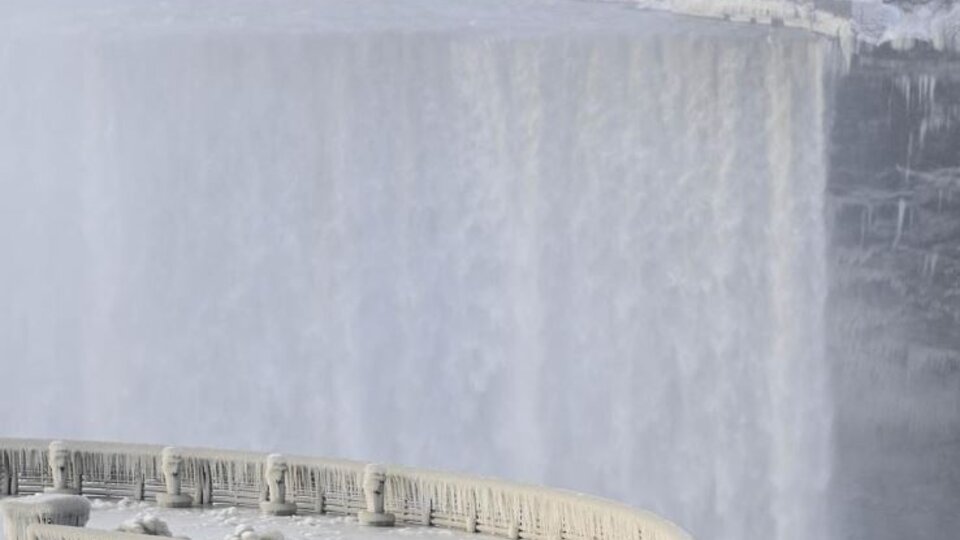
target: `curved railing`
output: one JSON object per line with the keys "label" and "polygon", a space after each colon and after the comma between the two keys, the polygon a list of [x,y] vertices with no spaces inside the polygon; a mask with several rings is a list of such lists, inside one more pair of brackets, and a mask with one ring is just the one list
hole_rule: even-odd
{"label": "curved railing", "polygon": [[[386,466],[384,506],[398,521],[478,532],[518,540],[690,540],[690,536],[675,525],[651,513],[606,500],[560,490],[529,486],[485,478],[402,467]],[[72,441],[63,441],[68,453],[67,475],[82,494],[94,497],[127,497],[143,501],[165,491],[161,463],[162,446]],[[264,476],[267,454],[261,453],[187,448],[178,448],[182,461],[182,488],[201,504],[224,503],[244,507],[258,507],[266,490]],[[288,456],[287,499],[296,502],[301,513],[356,514],[366,508],[363,483],[365,462]],[[0,496],[38,493],[52,484],[48,454],[49,440],[23,439],[0,439]]]}

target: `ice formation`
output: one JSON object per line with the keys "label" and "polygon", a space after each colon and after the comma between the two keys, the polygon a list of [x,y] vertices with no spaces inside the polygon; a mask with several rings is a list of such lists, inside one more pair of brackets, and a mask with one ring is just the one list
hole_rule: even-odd
{"label": "ice formation", "polygon": [[[384,511],[384,491],[386,476],[386,469],[377,464],[369,464],[364,468],[363,485],[366,505],[365,509],[358,514],[358,519],[362,524],[377,526],[392,526],[395,520],[395,516]],[[475,532],[475,522],[473,527],[468,527],[469,532]]]}
{"label": "ice formation", "polygon": [[165,487],[165,492],[157,494],[156,499],[159,506],[166,507],[188,507],[193,505],[193,498],[188,495],[182,493],[183,459],[179,449],[172,447],[165,447],[161,454],[161,469],[163,474]]}
{"label": "ice formation", "polygon": [[665,10],[690,15],[724,19],[736,22],[747,22],[791,26],[827,35],[835,38],[848,39],[854,35],[853,21],[828,11],[818,10],[812,2],[800,2],[793,0],[632,0],[640,8]]}
{"label": "ice formation", "polygon": [[925,2],[885,2],[878,0],[856,0],[851,3],[852,15],[857,33],[869,43],[878,44],[888,43],[896,49],[907,50],[921,43],[930,44],[935,50],[960,52],[960,5],[950,0],[933,0]]}
{"label": "ice formation", "polygon": [[[69,451],[61,441],[54,441],[49,444],[48,457],[52,475],[53,484],[46,492],[53,493],[75,494],[79,491],[79,487],[72,489],[67,486],[67,478],[68,466],[70,459]],[[75,483],[79,484],[79,477],[75,477]]]}
{"label": "ice formation", "polygon": [[279,454],[270,454],[267,458],[264,481],[266,485],[265,499],[260,503],[260,507],[263,512],[274,515],[287,516],[295,514],[297,510],[296,502],[287,502],[287,477],[289,468],[286,458]]}
{"label": "ice formation", "polygon": [[960,6],[952,1],[940,0],[918,3],[865,0],[812,1],[808,0],[624,0],[642,8],[663,10],[684,14],[764,24],[778,24],[802,28],[838,38],[850,47],[860,44],[873,45],[889,44],[897,49],[909,49],[920,43],[930,44],[935,50],[960,52]]}

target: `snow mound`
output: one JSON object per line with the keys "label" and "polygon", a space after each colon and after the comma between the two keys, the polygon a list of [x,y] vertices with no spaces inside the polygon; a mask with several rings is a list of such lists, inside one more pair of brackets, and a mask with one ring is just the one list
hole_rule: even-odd
{"label": "snow mound", "polygon": [[170,529],[167,523],[155,515],[147,514],[141,514],[120,524],[116,531],[153,536],[169,537],[173,537]]}
{"label": "snow mound", "polygon": [[284,536],[279,530],[271,530],[261,533],[257,533],[252,526],[242,524],[237,526],[233,533],[225,536],[223,540],[284,540]]}

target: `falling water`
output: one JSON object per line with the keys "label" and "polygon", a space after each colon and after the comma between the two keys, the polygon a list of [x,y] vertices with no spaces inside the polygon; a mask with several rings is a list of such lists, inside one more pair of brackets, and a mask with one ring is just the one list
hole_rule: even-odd
{"label": "falling water", "polygon": [[411,20],[368,20],[376,5],[287,1],[282,10],[242,1],[222,15],[201,1],[193,11],[176,2],[135,9],[100,0],[105,9],[77,14],[30,11],[7,19],[0,43],[0,348],[5,374],[0,406],[15,412],[0,427],[6,436],[38,435],[280,450],[467,470],[602,494],[660,512],[705,539],[824,539],[823,502],[829,478],[830,407],[823,353],[823,306],[826,295],[824,205],[828,91],[833,52],[828,42],[792,31],[727,26],[596,5],[489,2],[475,13],[421,0]]}

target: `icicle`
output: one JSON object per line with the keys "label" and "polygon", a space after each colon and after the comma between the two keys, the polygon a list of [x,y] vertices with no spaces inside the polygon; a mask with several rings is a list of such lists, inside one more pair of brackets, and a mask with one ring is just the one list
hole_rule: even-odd
{"label": "icicle", "polygon": [[431,526],[432,510],[432,503],[428,500],[423,503],[420,524],[426,526]]}
{"label": "icicle", "polygon": [[897,247],[901,240],[904,228],[907,208],[907,204],[905,198],[901,197],[898,202],[898,212],[896,232],[892,247]]}
{"label": "icicle", "polygon": [[934,278],[939,257],[939,253],[933,252],[934,253],[925,254],[923,268],[922,273],[924,277],[931,280]]}
{"label": "icicle", "polygon": [[213,484],[211,468],[210,464],[208,460],[201,460],[198,464],[195,493],[195,500],[197,504],[210,507],[213,503]]}
{"label": "icicle", "polygon": [[72,454],[72,460],[71,465],[74,490],[78,494],[83,494],[83,478],[82,455],[79,451]]}
{"label": "icicle", "polygon": [[869,220],[869,207],[865,207],[861,212],[860,227],[860,243],[861,248],[864,245],[868,228]]}
{"label": "icicle", "polygon": [[137,501],[145,501],[145,481],[143,477],[139,477],[136,481],[133,492],[133,499]]}
{"label": "icicle", "polygon": [[326,512],[325,505],[325,497],[323,493],[318,490],[316,496],[315,501],[315,512],[319,514],[323,514]]}

